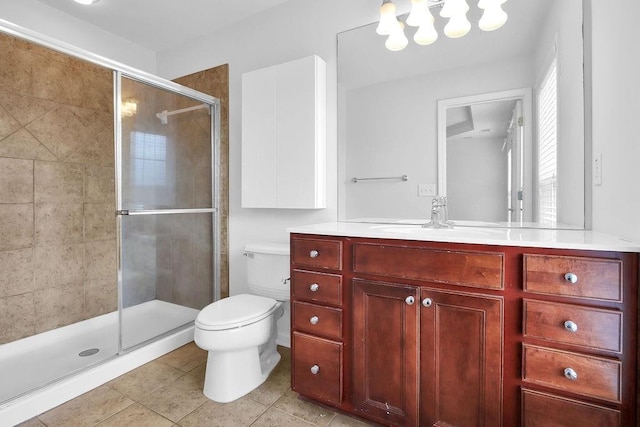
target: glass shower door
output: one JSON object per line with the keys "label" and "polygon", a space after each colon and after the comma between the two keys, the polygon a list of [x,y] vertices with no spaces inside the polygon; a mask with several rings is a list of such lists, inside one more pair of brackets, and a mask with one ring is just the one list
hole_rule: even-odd
{"label": "glass shower door", "polygon": [[185,95],[120,76],[121,114],[118,150],[118,218],[120,259],[119,264],[119,302],[121,321],[121,351],[125,351],[191,323],[202,308],[217,298],[217,270],[215,256],[217,252],[215,143],[216,106]]}

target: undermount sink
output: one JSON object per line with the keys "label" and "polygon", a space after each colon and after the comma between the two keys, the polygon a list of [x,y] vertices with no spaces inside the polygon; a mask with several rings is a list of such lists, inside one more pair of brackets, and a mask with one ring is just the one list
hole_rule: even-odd
{"label": "undermount sink", "polygon": [[372,228],[385,232],[392,233],[423,235],[449,235],[457,233],[461,235],[470,236],[468,235],[477,236],[489,236],[498,234],[502,234],[499,230],[485,229],[467,227],[461,228],[424,228],[420,225],[383,225],[381,226],[372,226]]}

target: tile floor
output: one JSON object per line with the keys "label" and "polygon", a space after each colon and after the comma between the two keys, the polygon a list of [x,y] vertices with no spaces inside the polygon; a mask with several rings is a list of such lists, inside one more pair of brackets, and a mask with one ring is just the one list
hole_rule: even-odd
{"label": "tile floor", "polygon": [[349,426],[358,427],[370,425],[298,399],[296,394],[290,390],[290,352],[288,348],[277,347],[283,358],[265,383],[249,394],[231,403],[221,404],[209,400],[202,393],[206,360],[206,354],[192,342],[113,380],[108,383],[21,424],[26,427],[59,426],[84,426],[189,427],[204,426],[211,427],[222,426],[226,427],[245,426],[259,427],[274,426]]}

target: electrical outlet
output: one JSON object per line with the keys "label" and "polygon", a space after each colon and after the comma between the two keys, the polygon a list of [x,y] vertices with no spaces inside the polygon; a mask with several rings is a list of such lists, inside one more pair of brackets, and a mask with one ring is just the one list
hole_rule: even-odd
{"label": "electrical outlet", "polygon": [[593,162],[593,175],[594,185],[597,186],[601,186],[602,184],[602,155],[601,153],[597,153],[594,157]]}
{"label": "electrical outlet", "polygon": [[436,185],[434,184],[419,184],[418,187],[418,196],[421,197],[432,197],[436,195]]}

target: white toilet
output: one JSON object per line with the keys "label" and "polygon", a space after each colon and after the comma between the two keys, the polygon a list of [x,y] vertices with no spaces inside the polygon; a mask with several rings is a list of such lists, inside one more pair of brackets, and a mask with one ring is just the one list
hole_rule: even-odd
{"label": "white toilet", "polygon": [[233,401],[252,391],[265,381],[270,373],[280,360],[280,356],[276,349],[277,321],[283,314],[283,302],[289,300],[289,244],[263,243],[246,245],[248,286],[252,294],[241,294],[222,299],[207,306],[199,313],[195,321],[194,341],[201,348],[208,351],[204,390],[204,395],[214,401],[224,403]]}

